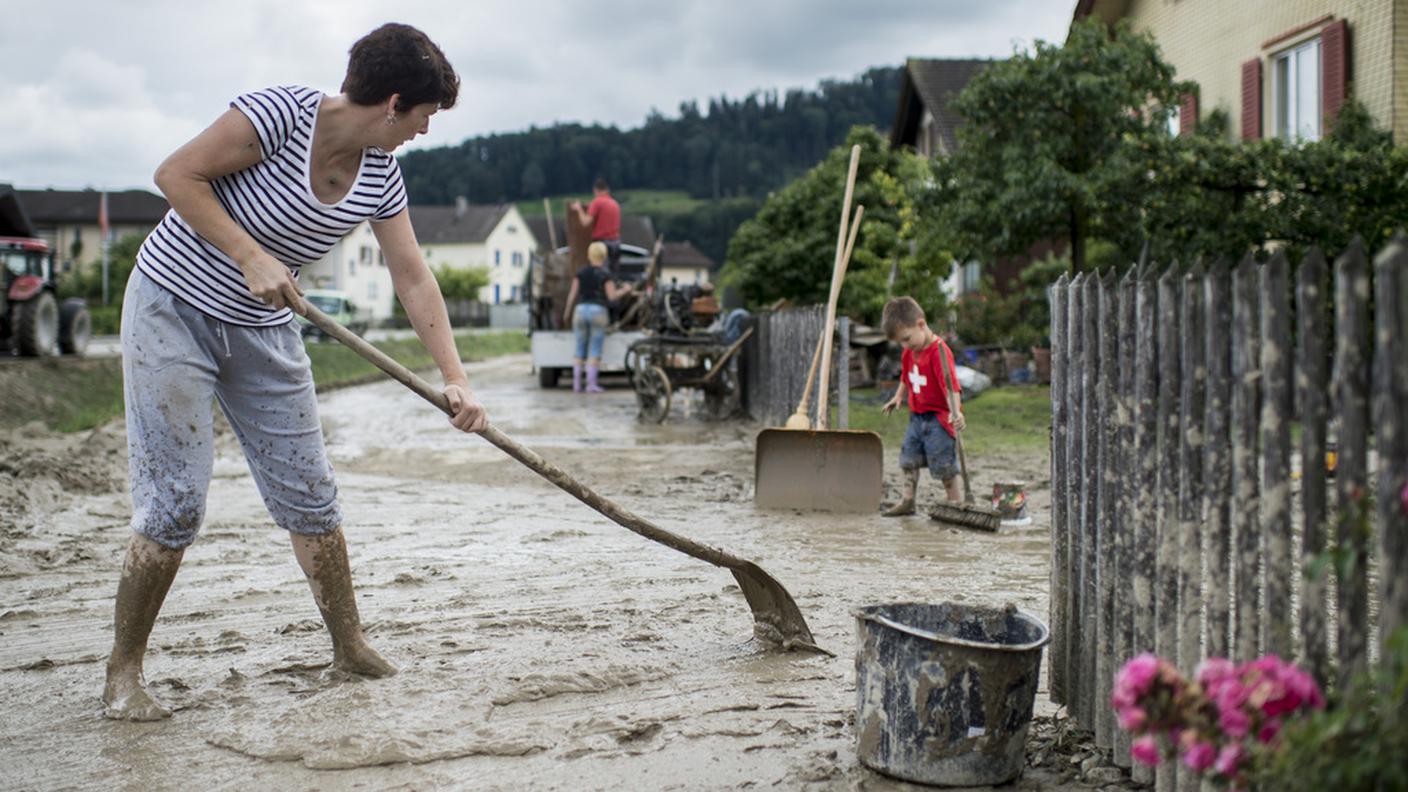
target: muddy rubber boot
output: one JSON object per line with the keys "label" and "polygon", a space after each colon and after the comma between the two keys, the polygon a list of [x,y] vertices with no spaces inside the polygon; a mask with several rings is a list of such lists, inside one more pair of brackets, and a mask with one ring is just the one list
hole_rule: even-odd
{"label": "muddy rubber boot", "polygon": [[892,517],[913,515],[916,511],[915,500],[918,479],[920,471],[918,469],[901,471],[904,477],[901,500],[893,506],[882,512],[882,516]]}
{"label": "muddy rubber boot", "polygon": [[582,368],[581,364],[574,364],[572,369],[573,375],[573,391],[578,393],[582,392]]}
{"label": "muddy rubber boot", "polygon": [[115,601],[114,646],[107,663],[105,685],[102,697],[105,707],[103,717],[118,720],[151,721],[171,717],[171,710],[156,702],[147,689],[143,673],[143,661],[152,627],[181,562],[184,550],[171,550],[143,536],[134,534],[129,543]]}
{"label": "muddy rubber boot", "polygon": [[596,366],[587,366],[587,381],[586,392],[591,393],[600,393],[605,391],[598,383],[599,368]]}
{"label": "muddy rubber boot", "polygon": [[306,576],[333,643],[335,667],[344,671],[372,677],[383,677],[395,674],[398,669],[368,644],[363,632],[353,589],[343,532],[340,528],[323,535],[307,535],[291,534],[295,555]]}

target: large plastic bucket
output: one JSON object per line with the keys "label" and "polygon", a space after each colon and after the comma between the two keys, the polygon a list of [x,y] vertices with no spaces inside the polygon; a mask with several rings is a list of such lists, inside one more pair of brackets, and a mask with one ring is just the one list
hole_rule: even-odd
{"label": "large plastic bucket", "polygon": [[923,784],[958,786],[1001,784],[1020,776],[1025,763],[1025,743],[1038,684],[1042,648],[1050,636],[1044,623],[1010,605],[1005,608],[958,604],[892,603],[856,609],[858,639],[856,661],[858,756],[864,765],[888,775]]}

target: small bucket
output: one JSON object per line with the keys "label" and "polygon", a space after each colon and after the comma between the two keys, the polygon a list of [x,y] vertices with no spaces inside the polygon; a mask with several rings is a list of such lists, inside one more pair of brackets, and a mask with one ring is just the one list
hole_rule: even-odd
{"label": "small bucket", "polygon": [[864,765],[887,775],[914,782],[942,786],[1000,785],[1019,777],[1025,765],[1025,745],[1038,685],[1042,649],[1050,634],[1044,623],[1010,605],[1003,608],[958,604],[889,603],[856,609],[858,639],[856,662],[858,756]]}
{"label": "small bucket", "polygon": [[1028,512],[1024,483],[1020,482],[1001,482],[993,484],[992,507],[998,512],[1002,526],[1021,526],[1031,524],[1032,520]]}

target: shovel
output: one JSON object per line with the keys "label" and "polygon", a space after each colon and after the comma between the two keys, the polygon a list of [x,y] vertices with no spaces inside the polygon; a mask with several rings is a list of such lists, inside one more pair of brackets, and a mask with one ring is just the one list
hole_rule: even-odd
{"label": "shovel", "polygon": [[[490,426],[479,433],[484,439],[552,483],[621,526],[650,540],[732,572],[754,616],[754,637],[764,644],[780,647],[783,651],[806,650],[832,655],[818,646],[793,598],[781,584],[755,564],[719,549],[701,544],[661,528],[621,507],[582,484],[562,469]],[[411,371],[302,299],[296,308],[305,318],[448,415],[454,414],[445,396]]]}
{"label": "shovel", "polygon": [[[801,403],[785,429],[764,429],[758,434],[755,458],[755,505],[764,508],[785,508],[845,512],[873,512],[879,507],[883,470],[883,445],[878,435],[869,431],[827,429],[831,340],[837,304],[851,246],[847,241],[847,225],[861,147],[853,146],[845,190],[826,316]],[[813,376],[818,360],[823,362],[816,423],[808,430],[804,421]],[[850,229],[852,241],[859,224],[859,212],[856,226]]]}

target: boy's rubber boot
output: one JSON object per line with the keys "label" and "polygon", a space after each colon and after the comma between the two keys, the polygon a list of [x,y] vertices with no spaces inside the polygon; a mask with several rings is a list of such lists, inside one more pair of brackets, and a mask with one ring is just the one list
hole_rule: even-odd
{"label": "boy's rubber boot", "polygon": [[582,392],[582,368],[581,364],[574,364],[572,369],[573,375],[573,391],[578,393]]}
{"label": "boy's rubber boot", "polygon": [[605,390],[599,386],[598,382],[599,368],[596,366],[587,366],[587,382],[586,391],[589,393],[600,393]]}
{"label": "boy's rubber boot", "polygon": [[904,480],[901,500],[893,506],[882,512],[882,516],[892,517],[913,515],[916,511],[915,504],[916,489],[920,471],[916,469],[910,470],[902,470]]}

